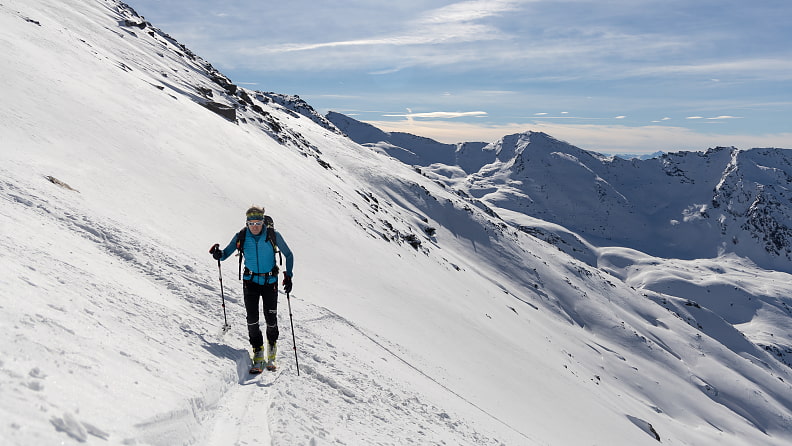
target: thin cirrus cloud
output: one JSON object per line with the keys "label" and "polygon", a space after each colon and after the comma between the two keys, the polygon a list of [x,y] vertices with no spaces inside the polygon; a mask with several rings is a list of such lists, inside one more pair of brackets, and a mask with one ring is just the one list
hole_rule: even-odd
{"label": "thin cirrus cloud", "polygon": [[[225,26],[250,28],[248,37],[236,32],[230,38],[224,33],[214,36],[193,35],[214,50],[219,59],[233,65],[267,72],[312,69],[364,69],[366,74],[390,74],[411,66],[453,66],[463,71],[505,61],[510,63],[496,68],[500,71],[508,71],[510,65],[518,72],[546,76],[551,79],[570,72],[556,68],[574,63],[577,76],[600,79],[739,72],[767,76],[792,76],[792,63],[788,58],[762,55],[746,58],[717,59],[701,57],[696,51],[696,42],[722,39],[721,35],[689,28],[688,35],[640,25],[641,21],[654,15],[626,5],[621,14],[631,18],[632,26],[613,20],[606,5],[592,7],[585,1],[579,11],[566,9],[552,2],[537,0],[468,0],[428,9],[423,2],[409,2],[404,6],[384,6],[365,1],[346,6],[323,7],[320,3],[316,8],[327,26],[300,26],[317,19],[311,14],[293,15],[300,3],[259,10],[272,16],[272,24],[262,28],[258,14],[239,15],[253,2],[244,0],[238,5],[239,13],[227,18]],[[151,0],[139,0],[141,4],[155,3]],[[400,49],[396,51],[382,50],[387,47]]]}
{"label": "thin cirrus cloud", "polygon": [[[691,120],[698,120],[702,119],[711,120],[718,120],[737,119],[741,119],[741,117],[724,115],[720,115],[722,116],[710,117],[696,116],[692,116],[686,117],[686,119]],[[671,119],[669,118],[663,118],[666,119]]]}
{"label": "thin cirrus cloud", "polygon": [[419,23],[439,24],[448,23],[464,23],[519,9],[521,3],[526,3],[525,1],[503,0],[498,1],[480,0],[471,0],[452,4],[426,12],[418,20]]}
{"label": "thin cirrus cloud", "polygon": [[520,2],[510,1],[487,1],[475,0],[453,4],[424,12],[415,19],[404,23],[402,31],[383,36],[311,43],[293,43],[278,45],[259,46],[254,49],[244,49],[239,52],[263,54],[307,51],[331,48],[373,46],[395,46],[428,45],[447,43],[458,44],[468,42],[503,39],[507,36],[494,26],[475,23],[477,21],[517,9]]}
{"label": "thin cirrus cloud", "polygon": [[[700,63],[692,60],[689,64],[662,64],[633,68],[630,73],[631,76],[701,75],[709,73],[730,74],[740,74],[757,78],[764,78],[772,80],[792,80],[792,60],[786,57],[773,57],[755,58],[749,57],[732,60]],[[723,80],[719,78],[711,78],[711,82],[717,83]]]}
{"label": "thin cirrus cloud", "polygon": [[447,112],[440,111],[436,112],[422,112],[416,113],[410,112],[403,114],[383,114],[384,117],[404,117],[409,119],[414,118],[446,119],[465,117],[479,117],[488,115],[487,113],[482,111],[460,112]]}
{"label": "thin cirrus cloud", "polygon": [[[207,0],[192,0],[187,15],[182,1],[135,0],[135,9],[241,84],[254,81],[269,91],[301,95],[319,111],[372,110],[403,110],[412,106],[429,112],[417,113],[360,112],[361,121],[412,127],[417,135],[458,141],[492,139],[493,133],[541,128],[585,145],[614,147],[633,142],[632,154],[671,142],[671,133],[700,143],[739,144],[738,134],[755,137],[758,145],[789,146],[788,118],[792,110],[792,59],[788,43],[792,37],[787,18],[792,12],[792,2],[731,3],[729,8],[712,8],[713,2],[667,2],[512,0],[469,0],[377,2],[370,0],[336,3],[295,0],[276,4],[237,0],[232,7]],[[714,137],[717,131],[725,132],[723,140]],[[600,142],[613,138],[613,145]]]}

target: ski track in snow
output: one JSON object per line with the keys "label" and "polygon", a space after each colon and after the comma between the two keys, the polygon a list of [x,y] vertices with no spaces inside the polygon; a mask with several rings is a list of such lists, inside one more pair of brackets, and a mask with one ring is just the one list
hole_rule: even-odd
{"label": "ski track in snow", "polygon": [[[348,440],[349,432],[358,432],[352,444],[497,444],[496,440],[479,433],[457,417],[413,390],[404,377],[421,380],[429,377],[371,337],[363,333],[353,324],[328,310],[312,305],[298,304],[303,318],[299,323],[298,350],[302,379],[282,380],[273,387],[272,409],[270,421],[274,437],[273,444],[323,444],[319,441],[340,442]],[[292,375],[296,372],[291,352],[282,347],[280,362],[284,373]],[[290,402],[299,400],[313,411],[306,411]],[[306,428],[295,432],[295,428],[284,429],[290,422]],[[317,417],[317,412],[324,422],[318,423],[310,419]],[[380,357],[366,363],[362,358]]]}
{"label": "ski track in snow", "polygon": [[[250,377],[247,371],[249,364],[246,358],[238,362],[239,384],[225,394],[211,415],[214,423],[205,446],[266,444],[279,445],[362,444],[371,445],[410,444],[433,444],[486,445],[503,443],[477,431],[455,415],[416,392],[404,380],[405,370],[413,370],[412,379],[428,379],[438,385],[442,385],[348,321],[324,308],[293,298],[292,304],[299,313],[297,340],[300,372],[298,377],[289,327],[281,331],[278,371]],[[378,357],[379,361],[365,363],[363,358]]]}
{"label": "ski track in snow", "polygon": [[210,446],[268,444],[272,441],[268,422],[261,422],[267,420],[272,394],[269,390],[280,377],[282,371],[268,372],[249,377],[248,371],[249,365],[245,357],[241,357],[237,362],[240,378],[238,386],[231,386],[213,411],[208,427],[210,432],[204,445]]}
{"label": "ski track in snow", "polygon": [[[73,264],[64,264],[42,251],[34,251],[26,267],[34,272],[45,265],[62,285],[77,286],[63,278],[69,275],[82,278],[82,294],[90,300],[105,299],[103,309],[115,309],[111,315],[85,308],[86,321],[104,333],[98,338],[107,338],[116,328],[108,319],[120,320],[129,332],[175,348],[177,356],[190,355],[190,348],[204,348],[216,358],[205,367],[216,376],[204,382],[204,388],[192,389],[193,398],[177,397],[170,409],[157,410],[132,423],[124,442],[158,445],[199,444],[210,446],[268,444],[278,445],[359,444],[501,444],[498,440],[478,431],[436,401],[430,401],[411,387],[416,379],[450,390],[398,353],[398,347],[387,345],[333,312],[292,295],[301,375],[297,377],[286,303],[280,298],[279,370],[255,376],[249,375],[249,358],[242,334],[211,335],[191,326],[198,323],[218,326],[219,290],[205,284],[210,268],[191,268],[175,253],[118,222],[88,215],[72,202],[74,194],[62,193],[61,200],[49,200],[31,184],[27,184],[0,169],[0,199],[48,221],[59,230],[76,236],[119,262],[121,268],[133,268],[151,283],[182,299],[184,307],[177,311],[153,300],[146,296],[132,295],[121,285],[79,269]],[[88,442],[92,437],[118,440],[118,432],[110,433],[69,410],[51,418],[51,427],[79,443]],[[69,326],[76,322],[39,313],[22,317],[56,336],[78,333]],[[177,366],[124,349],[120,343],[120,354],[149,373],[166,374]],[[101,362],[101,352],[84,351],[77,342],[72,350],[62,349],[55,354],[85,363],[89,371]],[[231,320],[244,320],[234,280],[225,287]],[[24,386],[34,392],[43,388],[41,377],[50,371],[33,368]],[[32,349],[49,347],[34,340],[12,337]],[[65,317],[66,308],[50,303],[49,309]],[[184,321],[178,314],[196,312],[198,320]],[[20,249],[2,238],[0,249]],[[171,339],[174,325],[182,336],[182,341]],[[48,288],[32,279],[26,280],[35,288]],[[380,360],[366,362],[372,356]]]}

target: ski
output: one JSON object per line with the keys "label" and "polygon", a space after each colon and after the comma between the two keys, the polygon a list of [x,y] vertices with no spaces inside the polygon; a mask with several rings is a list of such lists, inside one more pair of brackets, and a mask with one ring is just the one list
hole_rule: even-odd
{"label": "ski", "polygon": [[[274,357],[276,349],[274,346],[271,346],[267,349],[269,350],[266,358],[264,357],[256,358],[256,355],[261,352],[254,351],[253,356],[251,360],[252,365],[248,372],[253,375],[261,374],[265,370],[273,372],[278,369]],[[272,357],[268,356],[272,353]],[[258,361],[255,359],[259,359]]]}
{"label": "ski", "polygon": [[[263,351],[258,352],[254,351],[253,357],[251,359],[252,365],[250,369],[250,374],[258,374],[263,373],[264,367],[267,362],[263,355]],[[256,356],[260,354],[262,356]]]}
{"label": "ski", "polygon": [[264,369],[263,364],[265,363],[261,362],[255,362],[257,363],[253,363],[252,367],[250,369],[249,373],[252,374],[258,374],[262,373]]}
{"label": "ski", "polygon": [[273,344],[268,344],[267,350],[267,354],[266,369],[269,371],[275,371],[277,368],[276,363],[277,347],[275,343],[271,343]]}

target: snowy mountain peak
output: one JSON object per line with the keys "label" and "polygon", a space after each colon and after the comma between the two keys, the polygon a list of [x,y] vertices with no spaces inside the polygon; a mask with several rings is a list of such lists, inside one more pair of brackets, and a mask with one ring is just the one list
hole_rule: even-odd
{"label": "snowy mountain peak", "polygon": [[502,159],[510,159],[523,152],[526,148],[531,147],[531,150],[543,151],[552,150],[557,150],[561,151],[573,149],[573,146],[554,138],[543,132],[538,132],[529,131],[521,133],[513,134],[505,136],[494,144],[495,150]]}
{"label": "snowy mountain peak", "polygon": [[386,141],[391,138],[391,134],[383,131],[372,125],[358,121],[352,118],[337,112],[331,111],[324,115],[326,119],[331,122],[340,130],[352,139],[360,144],[375,143],[382,141]]}
{"label": "snowy mountain peak", "polygon": [[792,262],[792,215],[789,204],[792,199],[792,151],[777,149],[753,149],[746,151],[731,150],[731,159],[715,189],[711,205],[731,219],[723,219],[721,231],[734,234],[734,243],[739,243],[738,230],[725,224],[730,221],[751,236],[766,252]]}

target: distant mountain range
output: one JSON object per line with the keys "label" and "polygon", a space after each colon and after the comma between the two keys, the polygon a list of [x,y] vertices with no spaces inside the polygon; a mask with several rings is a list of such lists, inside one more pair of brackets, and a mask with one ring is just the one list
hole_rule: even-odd
{"label": "distant mountain range", "polygon": [[[445,186],[482,201],[503,219],[545,238],[556,238],[566,228],[595,246],[624,246],[662,257],[687,259],[716,257],[727,252],[749,258],[762,267],[792,272],[792,150],[769,148],[739,149],[719,147],[702,152],[665,153],[649,159],[611,157],[584,150],[540,132],[528,132],[506,136],[493,143],[474,142],[447,144],[405,133],[387,132],[339,113],[331,112],[325,117],[356,142],[415,166]],[[563,226],[555,229],[527,217],[532,217]],[[578,251],[577,257],[589,261],[592,257]]]}

